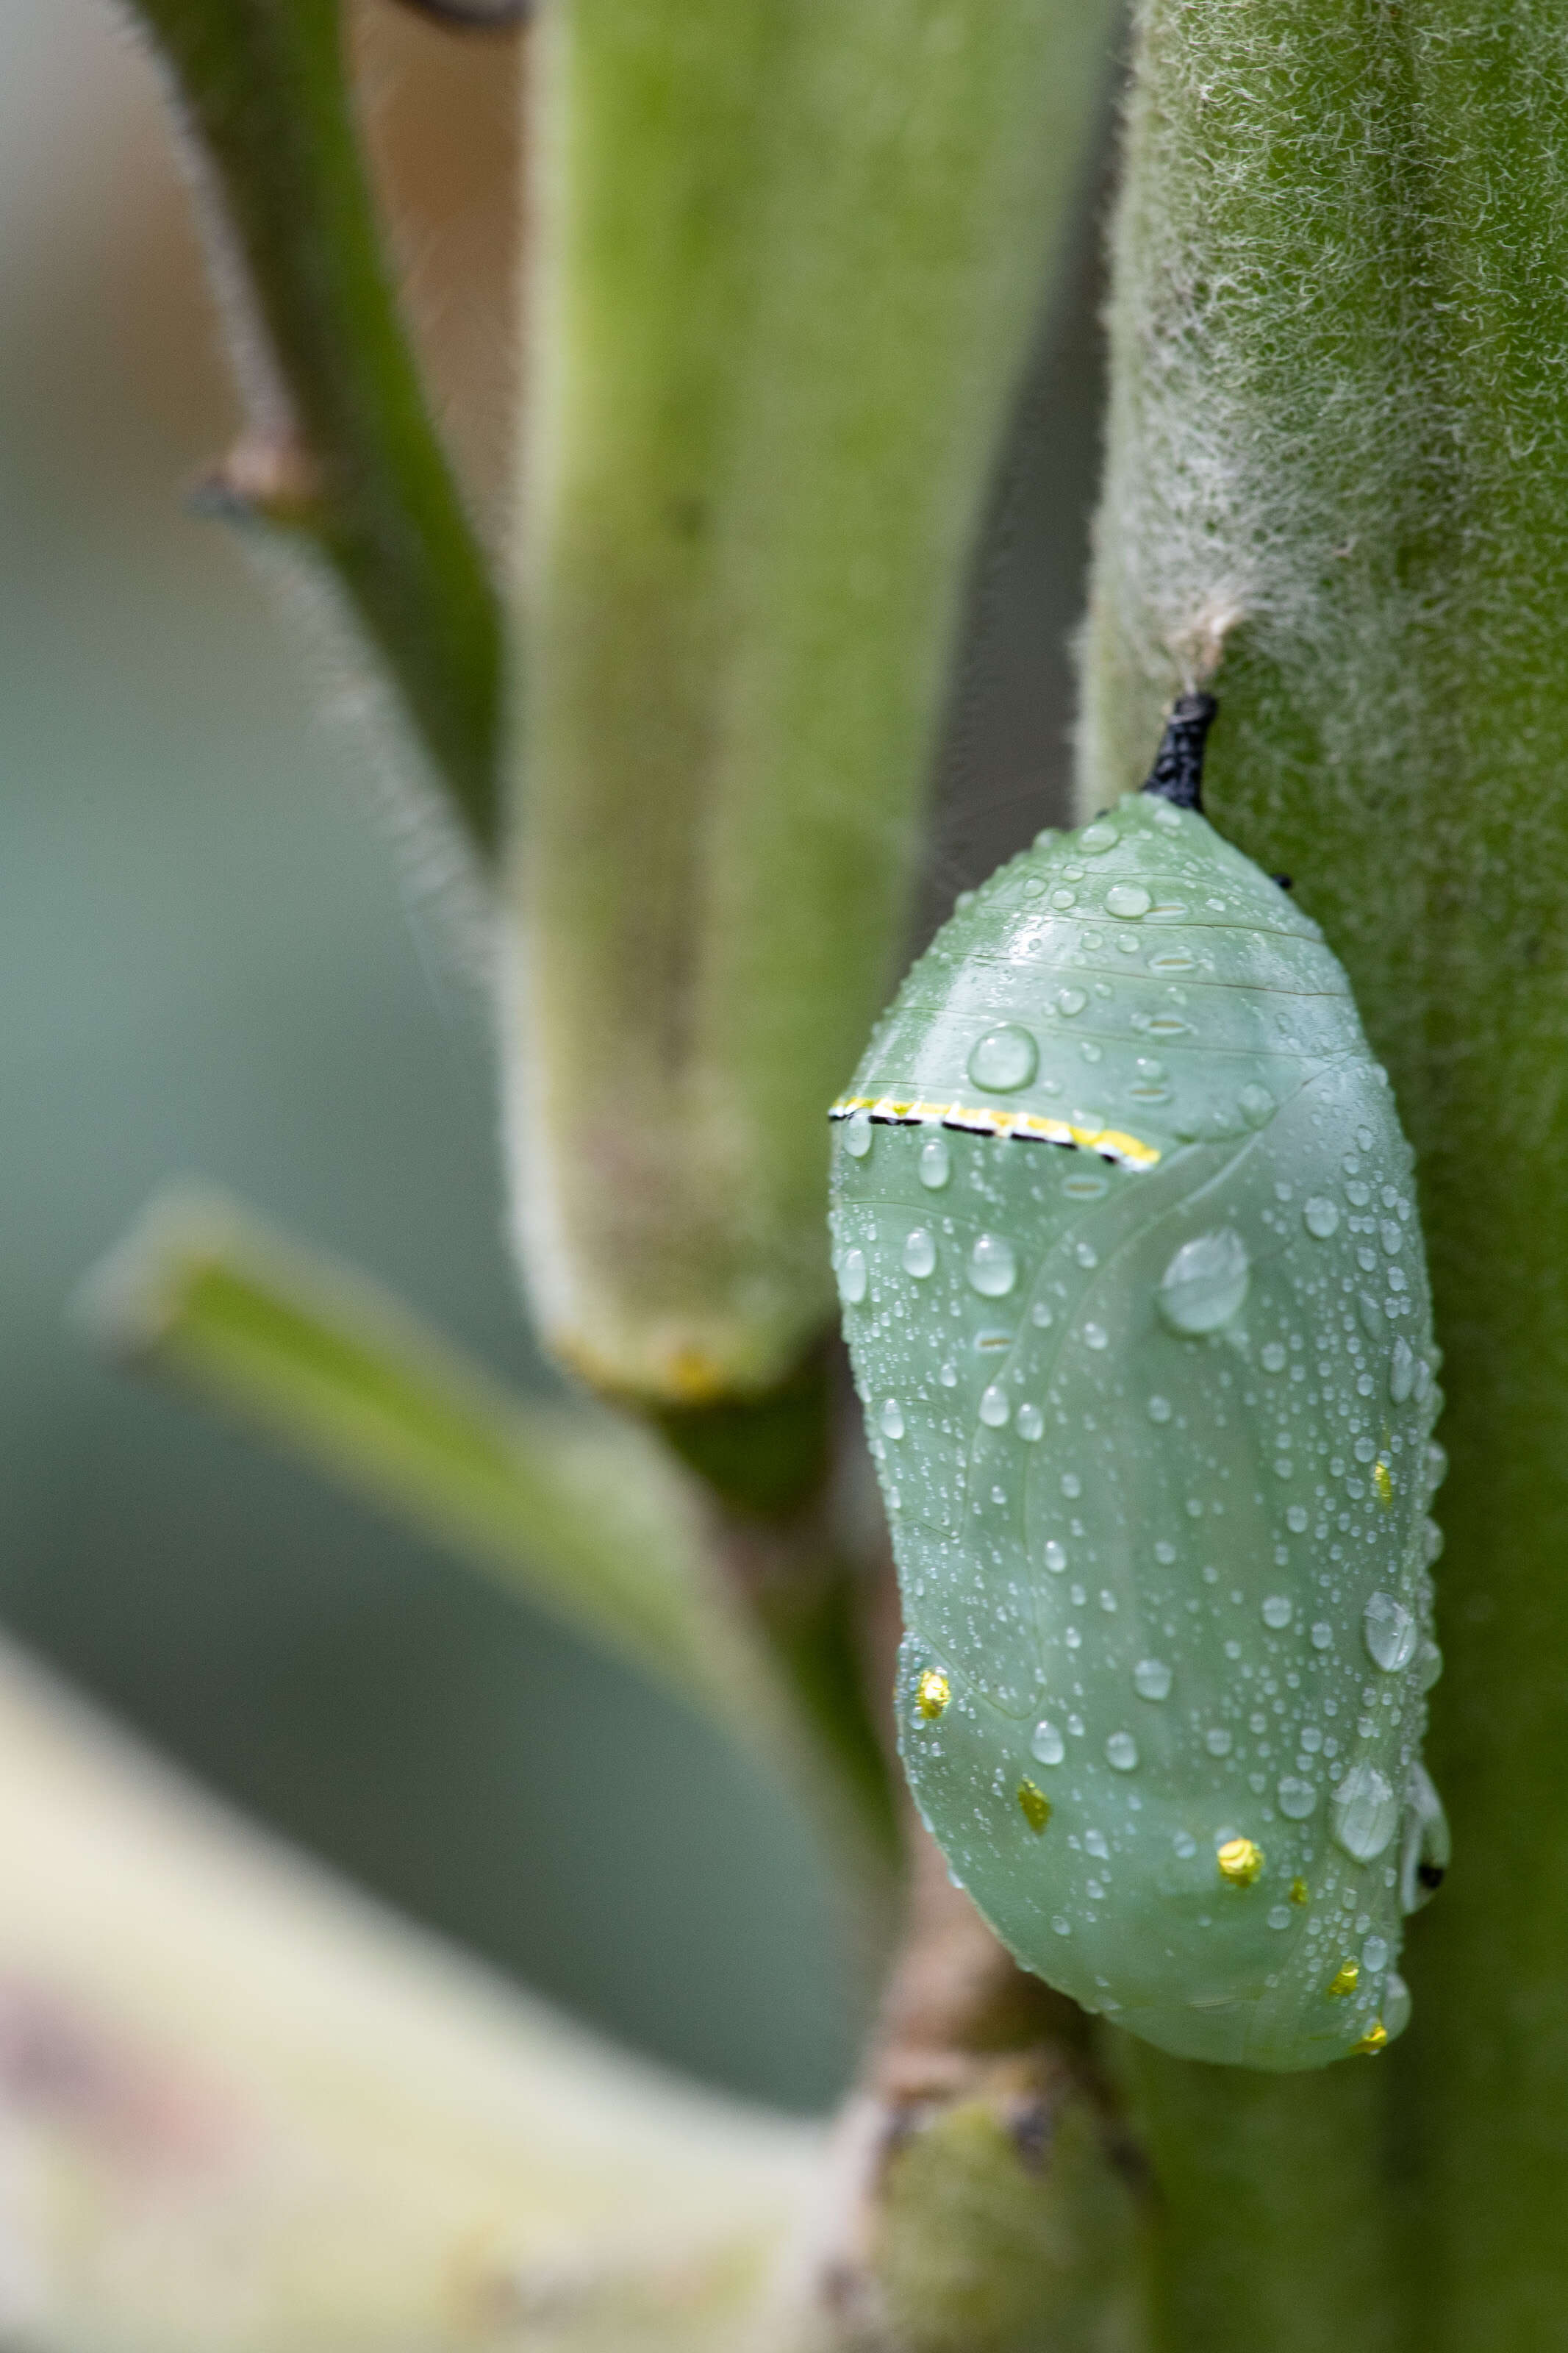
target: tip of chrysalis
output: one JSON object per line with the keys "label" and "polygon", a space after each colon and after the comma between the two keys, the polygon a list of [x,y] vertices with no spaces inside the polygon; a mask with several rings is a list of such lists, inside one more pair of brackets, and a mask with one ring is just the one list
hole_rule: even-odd
{"label": "tip of chrysalis", "polygon": [[1152,770],[1142,789],[1181,807],[1202,813],[1202,780],[1205,739],[1218,708],[1216,699],[1203,691],[1180,695],[1172,709]]}

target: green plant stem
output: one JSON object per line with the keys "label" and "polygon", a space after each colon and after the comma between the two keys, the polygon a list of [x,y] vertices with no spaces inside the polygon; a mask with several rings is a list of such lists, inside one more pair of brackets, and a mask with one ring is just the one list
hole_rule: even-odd
{"label": "green plant stem", "polygon": [[1262,2353],[1332,2353],[1339,2347],[1386,2347],[1398,2342],[1386,2200],[1368,2194],[1369,2175],[1381,2156],[1382,2084],[1373,2065],[1343,2063],[1323,2078],[1281,2078],[1183,2061],[1118,2037],[1133,2129],[1154,2164],[1154,2189],[1145,2207],[1145,2288],[1152,2349],[1246,2347]]}
{"label": "green plant stem", "polygon": [[992,462],[1076,190],[1106,60],[1110,0],[569,0],[541,16],[531,71],[535,227],[528,301],[521,602],[526,694],[510,899],[513,934],[509,1086],[521,1246],[546,1338],[601,1388],[669,1406],[768,1391],[786,1377],[832,1306],[823,1218],[827,1106],[851,1070],[902,949],[924,790],[960,598]]}
{"label": "green plant stem", "polygon": [[338,0],[131,0],[166,59],[211,201],[212,251],[250,412],[247,438],[205,490],[218,509],[279,523],[322,554],[395,682],[416,736],[474,844],[487,855],[495,847],[501,620],[487,566],[431,421],[391,290],[347,87]]}
{"label": "green plant stem", "polygon": [[668,1684],[752,1750],[799,1771],[802,1726],[779,1677],[714,1563],[709,1519],[651,1437],[601,1410],[526,1403],[509,1395],[366,1280],[287,1244],[235,1205],[215,1197],[176,1194],[158,1202],[84,1289],[83,1312],[95,1337],[119,1357],[222,1406],[510,1582],[537,1603]]}
{"label": "green plant stem", "polygon": [[[1270,869],[1286,871],[1346,962],[1416,1149],[1448,1398],[1438,1614],[1449,1670],[1434,1695],[1429,1757],[1453,1817],[1455,1867],[1406,1953],[1415,2022],[1375,2079],[1391,2113],[1384,2133],[1347,2126],[1334,2143],[1341,2191],[1382,2233],[1396,2279],[1402,2341],[1423,2353],[1532,2353],[1558,2344],[1568,2303],[1568,1814],[1560,1799],[1568,1726],[1568,1295],[1562,1243],[1568,1225],[1568,812],[1559,777],[1568,712],[1561,619],[1567,590],[1568,67],[1559,11],[1539,0],[1407,0],[1398,9],[1292,0],[1150,0],[1143,9],[1117,251],[1112,426],[1086,686],[1085,800],[1097,806],[1139,778],[1165,696],[1220,651],[1209,797],[1214,820]],[[1342,2242],[1312,2200],[1340,2079],[1276,2091],[1194,2075],[1162,2100],[1152,2150],[1169,2200],[1168,2341],[1214,2353],[1255,2353],[1255,2308],[1223,2314],[1202,2301],[1231,2209],[1225,2147],[1261,2101],[1321,2103],[1317,2123],[1275,2139],[1268,2180],[1280,2214],[1307,2213],[1322,2274],[1313,2306],[1336,2353],[1379,2343],[1384,2301],[1368,2289],[1363,2317],[1337,2311]]]}

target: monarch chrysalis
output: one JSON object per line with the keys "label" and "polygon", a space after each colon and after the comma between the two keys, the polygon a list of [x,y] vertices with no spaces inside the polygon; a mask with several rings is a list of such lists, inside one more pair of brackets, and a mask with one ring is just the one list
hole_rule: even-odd
{"label": "monarch chrysalis", "polygon": [[910,976],[834,1113],[834,1257],[853,1361],[894,1536],[907,1623],[896,1694],[902,1751],[918,1805],[960,1882],[1024,1965],[1153,2043],[1192,2056],[1278,2070],[1381,2049],[1410,2014],[1397,1962],[1403,1918],[1442,1877],[1447,1831],[1419,1757],[1427,1691],[1441,1668],[1430,1625],[1436,1362],[1410,1154],[1340,965],[1311,920],[1198,813],[1196,784],[1210,699],[1179,702],[1148,786],[1079,831],[1044,834],[959,906]]}

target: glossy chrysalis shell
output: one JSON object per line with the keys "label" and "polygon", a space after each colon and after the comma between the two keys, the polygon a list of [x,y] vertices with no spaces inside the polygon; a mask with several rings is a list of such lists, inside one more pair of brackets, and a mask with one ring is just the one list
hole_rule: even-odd
{"label": "glossy chrysalis shell", "polygon": [[834,1256],[852,1356],[893,1533],[908,1628],[896,1692],[902,1752],[918,1804],[960,1882],[1021,1962],[1084,2004],[1173,2052],[1276,2070],[1311,2068],[1397,2035],[1411,2004],[1396,1968],[1404,1917],[1441,1879],[1447,1831],[1419,1757],[1427,1691],[1441,1668],[1430,1627],[1436,1359],[1410,1154],[1337,958],[1280,887],[1208,828],[1190,790],[1211,705],[1180,704],[1150,787],[1075,833],[1044,834],[960,906],[911,973],[834,1115]]}

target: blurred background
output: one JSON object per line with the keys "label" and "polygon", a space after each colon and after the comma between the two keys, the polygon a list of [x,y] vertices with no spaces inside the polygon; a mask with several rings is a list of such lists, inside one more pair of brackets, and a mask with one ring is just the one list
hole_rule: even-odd
{"label": "blurred background", "polygon": [[[803,1822],[713,1735],[525,1609],[254,1444],[99,1366],[66,1322],[70,1292],[160,1181],[184,1174],[216,1181],[297,1235],[365,1267],[516,1383],[544,1386],[503,1250],[487,1014],[467,969],[463,910],[378,774],[374,691],[348,646],[257,546],[188,511],[188,486],[224,449],[238,420],[159,78],[106,0],[0,0],[0,1616],[13,1634],[214,1788],[594,2024],[714,2083],[804,2109],[828,2104],[849,2067],[865,1993],[836,1942],[826,1887]],[[980,561],[934,818],[923,923],[1060,808],[1098,407],[1098,174],[1083,192],[1078,261],[1050,301]],[[378,0],[355,14],[367,107],[396,251],[440,415],[493,539],[504,520],[518,175],[516,37],[454,38]]]}

